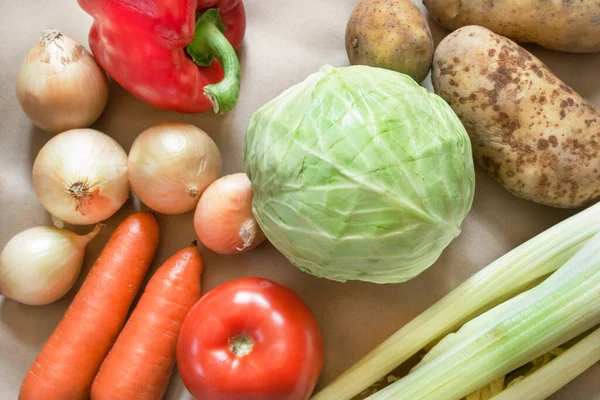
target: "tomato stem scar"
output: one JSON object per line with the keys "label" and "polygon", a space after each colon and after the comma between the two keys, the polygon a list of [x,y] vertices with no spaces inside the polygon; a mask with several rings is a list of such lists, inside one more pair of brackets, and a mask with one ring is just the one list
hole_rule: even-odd
{"label": "tomato stem scar", "polygon": [[246,334],[241,334],[229,338],[228,343],[229,348],[232,353],[239,357],[242,357],[248,354],[253,350],[254,342],[250,336]]}

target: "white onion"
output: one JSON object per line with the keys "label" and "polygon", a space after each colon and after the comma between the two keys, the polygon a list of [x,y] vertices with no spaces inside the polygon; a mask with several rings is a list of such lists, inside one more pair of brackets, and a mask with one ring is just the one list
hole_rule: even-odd
{"label": "white onion", "polygon": [[42,38],[31,50],[22,64],[18,73],[16,88],[18,101],[26,114],[34,124],[44,130],[56,133],[71,129],[88,127],[100,116],[107,103],[109,91],[107,76],[98,65],[91,54],[79,43],[54,29],[42,32]]}
{"label": "white onion", "polygon": [[220,254],[233,254],[251,250],[264,241],[265,236],[254,217],[252,211],[252,201],[253,193],[250,181],[245,173],[237,173],[219,178],[205,190],[197,206],[194,217],[194,228],[201,242],[208,248]]}
{"label": "white onion", "polygon": [[127,155],[121,146],[113,139],[98,131],[90,129],[78,129],[64,132],[52,138],[39,152],[33,166],[33,183],[36,194],[46,210],[56,217],[71,224],[93,224],[109,218],[125,203],[129,194],[129,187],[127,173]]}
{"label": "white onion", "polygon": [[221,173],[221,158],[218,148],[210,136],[200,129],[192,125],[180,123],[162,123],[149,128],[140,134],[134,142],[130,151],[128,165],[130,183],[133,191],[147,207],[164,214],[178,214],[193,210],[205,188],[217,179]]}
{"label": "white onion", "polygon": [[14,236],[6,245],[0,255],[0,294],[19,302],[30,305],[43,305],[56,301],[67,293],[75,283],[80,273],[87,244],[98,234],[101,226],[97,225],[93,231],[86,235],[78,235],[68,230],[49,227],[36,227],[28,229]]}

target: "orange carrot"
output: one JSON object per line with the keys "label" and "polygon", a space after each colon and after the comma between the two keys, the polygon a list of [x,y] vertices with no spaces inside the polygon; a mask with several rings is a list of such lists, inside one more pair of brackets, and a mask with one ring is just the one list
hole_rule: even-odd
{"label": "orange carrot", "polygon": [[94,378],[101,364],[117,337],[127,317],[128,312],[154,256],[159,241],[159,230],[155,217],[149,213],[139,213],[128,217],[113,234],[90,271],[63,318],[31,366],[24,380],[19,395],[19,400],[72,400],[87,399]]}
{"label": "orange carrot", "polygon": [[189,310],[200,296],[200,280],[202,272],[202,261],[197,249],[193,244],[181,250],[165,261],[150,280],[140,300],[102,365],[92,385],[91,400],[161,400],[166,390],[175,363],[177,339],[183,322]]}

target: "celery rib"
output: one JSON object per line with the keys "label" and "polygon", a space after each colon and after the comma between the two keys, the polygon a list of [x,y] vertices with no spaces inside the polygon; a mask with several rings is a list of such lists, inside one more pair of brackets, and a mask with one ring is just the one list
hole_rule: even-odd
{"label": "celery rib", "polygon": [[509,300],[468,322],[458,331],[443,338],[408,375],[369,397],[368,400],[410,399],[415,400],[458,400],[497,378],[510,372],[600,323],[600,233],[589,240],[581,250],[548,278],[537,286]]}
{"label": "celery rib", "polygon": [[543,400],[547,398],[596,363],[600,361],[600,328],[598,328],[567,350],[562,354],[532,374],[511,386],[492,398],[492,400],[512,400],[516,399]]}
{"label": "celery rib", "polygon": [[477,315],[509,297],[521,292],[531,286],[531,284],[559,268],[569,259],[593,236],[600,231],[600,204],[596,204],[550,228],[504,255],[477,273],[387,339],[329,385],[311,398],[315,400],[349,400],[433,341]]}

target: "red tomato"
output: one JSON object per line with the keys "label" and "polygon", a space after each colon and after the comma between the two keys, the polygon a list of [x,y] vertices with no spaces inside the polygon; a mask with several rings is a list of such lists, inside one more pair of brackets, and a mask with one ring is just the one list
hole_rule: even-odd
{"label": "red tomato", "polygon": [[258,278],[242,278],[224,284],[208,292],[192,307],[182,326],[177,346],[177,363],[182,380],[192,395],[198,400],[307,400],[319,377],[323,363],[323,338],[317,322],[310,309],[295,292],[270,280]]}

